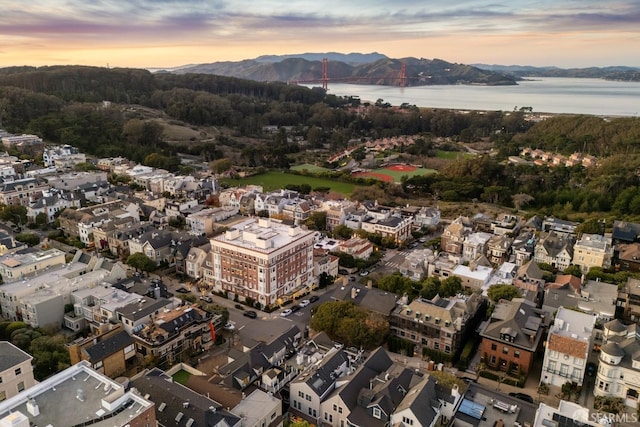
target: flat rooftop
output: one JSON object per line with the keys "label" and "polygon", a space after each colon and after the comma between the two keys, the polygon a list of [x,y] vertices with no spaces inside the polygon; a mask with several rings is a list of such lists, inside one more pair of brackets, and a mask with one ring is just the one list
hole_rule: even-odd
{"label": "flat rooftop", "polygon": [[462,422],[468,425],[476,427],[493,427],[500,424],[501,420],[504,426],[526,425],[531,425],[535,417],[537,406],[523,401],[499,392],[494,391],[475,383],[470,385],[469,389],[465,395],[458,411],[454,416],[454,425],[458,425],[455,421]]}
{"label": "flat rooftop", "polygon": [[[16,411],[28,418],[30,425],[61,427],[68,427],[91,421],[94,426],[103,427],[124,426],[142,411],[152,406],[153,403],[132,392],[125,392],[123,386],[91,369],[88,362],[83,361],[59,373],[15,396],[0,403],[0,420],[10,417],[16,417]],[[40,414],[36,415],[27,407],[36,404]]]}

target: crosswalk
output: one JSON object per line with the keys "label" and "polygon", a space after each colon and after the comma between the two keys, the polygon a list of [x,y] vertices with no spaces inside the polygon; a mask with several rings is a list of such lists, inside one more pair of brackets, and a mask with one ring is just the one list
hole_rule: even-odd
{"label": "crosswalk", "polygon": [[387,268],[394,270],[398,270],[404,262],[407,257],[412,251],[410,250],[404,250],[400,251],[388,260],[381,263]]}

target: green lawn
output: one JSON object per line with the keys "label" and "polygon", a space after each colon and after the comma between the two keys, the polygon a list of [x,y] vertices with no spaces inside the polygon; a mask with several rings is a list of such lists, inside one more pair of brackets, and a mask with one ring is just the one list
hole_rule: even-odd
{"label": "green lawn", "polygon": [[328,187],[333,191],[349,196],[357,185],[350,183],[346,183],[317,177],[297,175],[274,171],[271,171],[266,173],[245,178],[235,179],[224,179],[220,182],[231,186],[256,185],[261,185],[266,193],[267,192],[283,188],[288,184],[300,185],[301,184],[309,184],[311,188],[324,187]]}
{"label": "green lawn", "polygon": [[172,377],[174,382],[176,382],[185,385],[189,379],[191,375],[191,374],[186,371],[181,369],[182,370],[177,371]]}
{"label": "green lawn", "polygon": [[465,158],[473,157],[473,154],[464,152],[451,151],[447,151],[437,150],[437,152],[436,157],[442,159],[450,160],[454,160],[462,156]]}
{"label": "green lawn", "polygon": [[331,169],[329,169],[311,164],[305,163],[306,164],[296,165],[289,168],[292,170],[297,171],[301,171],[306,170],[310,173],[316,174],[315,173],[330,171],[329,170]]}
{"label": "green lawn", "polygon": [[418,168],[415,170],[410,172],[408,171],[395,171],[389,170],[385,168],[378,168],[380,169],[375,169],[370,172],[376,173],[385,174],[393,177],[395,183],[401,182],[401,177],[405,175],[409,177],[418,176],[429,174],[437,173],[437,171],[433,169]]}

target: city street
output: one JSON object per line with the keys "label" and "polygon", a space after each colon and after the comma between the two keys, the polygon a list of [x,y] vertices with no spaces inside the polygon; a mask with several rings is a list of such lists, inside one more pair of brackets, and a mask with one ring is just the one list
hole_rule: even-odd
{"label": "city street", "polygon": [[[213,299],[213,303],[227,308],[229,312],[229,320],[234,323],[234,330],[222,332],[228,335],[237,334],[241,342],[245,342],[249,345],[250,341],[260,341],[269,342],[296,324],[302,332],[311,320],[311,309],[329,300],[333,290],[339,285],[334,285],[326,289],[315,291],[305,297],[306,300],[313,295],[317,295],[319,300],[293,313],[287,317],[280,317],[281,310],[268,313],[243,305],[244,310],[237,308],[238,303],[215,294],[209,294]],[[176,295],[181,295],[175,291],[181,287],[187,287],[185,281],[180,281],[172,276],[152,273],[148,276],[152,279],[160,278],[167,287],[168,291]],[[257,318],[252,319],[242,314],[250,309],[257,313]],[[190,294],[198,298],[202,295],[193,288]],[[283,308],[289,308],[294,304],[289,304]]]}

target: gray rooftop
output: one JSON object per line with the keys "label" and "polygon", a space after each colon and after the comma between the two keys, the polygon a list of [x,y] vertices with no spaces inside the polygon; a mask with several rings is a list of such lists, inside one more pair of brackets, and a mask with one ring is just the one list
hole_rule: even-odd
{"label": "gray rooftop", "polygon": [[0,341],[0,353],[3,357],[0,357],[0,373],[10,369],[15,366],[28,360],[32,360],[32,356],[23,351],[11,343],[6,341]]}

